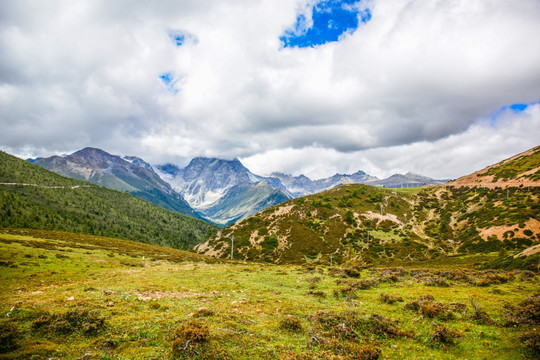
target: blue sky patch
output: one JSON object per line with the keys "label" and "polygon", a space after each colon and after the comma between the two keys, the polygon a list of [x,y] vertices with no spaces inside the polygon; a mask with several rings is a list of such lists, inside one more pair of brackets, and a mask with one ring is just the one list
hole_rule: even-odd
{"label": "blue sky patch", "polygon": [[179,91],[175,86],[177,82],[177,81],[174,77],[174,76],[170,71],[159,76],[160,80],[162,81],[164,85],[166,85],[168,90],[173,93],[175,94]]}
{"label": "blue sky patch", "polygon": [[194,35],[184,31],[180,30],[169,30],[168,33],[169,37],[173,42],[175,45],[179,47],[183,45],[188,42],[195,43],[195,45],[198,41],[198,39]]}
{"label": "blue sky patch", "polygon": [[534,102],[527,104],[522,103],[518,103],[510,105],[507,105],[503,106],[496,111],[491,114],[491,116],[490,123],[492,127],[494,127],[497,120],[503,113],[509,110],[516,114],[525,111],[529,106],[533,105],[540,104],[540,100],[539,102]]}
{"label": "blue sky patch", "polygon": [[369,8],[362,6],[363,1],[355,0],[322,0],[315,4],[312,9],[312,18],[308,19],[305,14],[299,14],[296,22],[293,27],[286,30],[284,34],[280,37],[283,47],[312,47],[332,42],[338,41],[340,36],[346,33],[352,33],[359,27],[359,22],[366,23],[371,20],[372,15]]}
{"label": "blue sky patch", "polygon": [[520,112],[525,110],[529,105],[530,104],[514,104],[508,107],[515,112]]}

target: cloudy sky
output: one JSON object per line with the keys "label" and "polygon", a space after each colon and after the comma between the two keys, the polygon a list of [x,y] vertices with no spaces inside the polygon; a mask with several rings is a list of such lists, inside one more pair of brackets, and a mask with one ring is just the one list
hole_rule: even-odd
{"label": "cloudy sky", "polygon": [[336,173],[350,173],[361,169],[380,178],[396,172],[411,171],[438,178],[455,178],[540,144],[540,1],[536,0],[326,0],[163,0],[159,1],[133,0],[1,0],[0,7],[0,148],[23,158],[68,153],[90,145],[115,154],[137,155],[154,164],[171,162],[184,166],[193,156],[240,158],[252,171],[264,175],[276,170],[318,178]]}

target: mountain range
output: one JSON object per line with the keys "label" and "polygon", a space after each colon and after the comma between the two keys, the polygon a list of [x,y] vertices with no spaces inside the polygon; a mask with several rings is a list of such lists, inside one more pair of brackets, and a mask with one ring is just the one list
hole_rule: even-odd
{"label": "mountain range", "polygon": [[195,158],[184,168],[171,164],[153,166],[137,156],[116,156],[95,148],[85,148],[70,155],[45,158],[27,159],[38,165],[60,174],[130,193],[164,208],[207,220],[220,225],[227,225],[243,219],[269,207],[291,199],[324,191],[341,185],[361,183],[385,187],[411,187],[440,184],[446,182],[410,173],[404,175],[396,174],[386,179],[381,180],[362,171],[351,174],[336,174],[328,178],[313,180],[303,175],[295,176],[279,173],[273,173],[267,177],[254,174],[237,159],[231,160],[199,157]]}
{"label": "mountain range", "polygon": [[[222,229],[213,237],[195,247],[199,253],[224,258],[231,257],[231,243],[234,236],[234,258],[241,260],[264,261],[275,263],[302,263],[306,261],[335,262],[351,262],[369,264],[399,264],[410,261],[424,262],[444,257],[450,261],[450,256],[478,255],[501,251],[513,253],[510,257],[501,257],[500,261],[516,263],[524,268],[537,270],[540,257],[540,146],[473,174],[441,186],[415,188],[392,189],[356,184],[345,185],[282,203]],[[417,177],[417,181],[424,181],[423,177]],[[404,179],[396,175],[397,181]]]}

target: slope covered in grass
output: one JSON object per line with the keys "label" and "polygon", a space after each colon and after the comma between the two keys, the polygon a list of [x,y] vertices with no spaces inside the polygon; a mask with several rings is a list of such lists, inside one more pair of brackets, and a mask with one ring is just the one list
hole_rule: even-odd
{"label": "slope covered in grass", "polygon": [[483,187],[430,187],[412,190],[393,190],[360,185],[347,185],[318,194],[292,200],[266,210],[220,231],[216,236],[197,246],[196,250],[201,253],[219,257],[230,257],[232,235],[235,239],[235,258],[280,263],[301,263],[307,260],[318,259],[327,263],[331,257],[338,263],[352,261],[361,263],[394,264],[452,256],[461,256],[473,254],[485,254],[502,250],[512,253],[517,253],[540,242],[540,187],[487,188]]}
{"label": "slope covered in grass", "polygon": [[0,151],[0,227],[14,227],[66,231],[127,239],[176,248],[187,249],[200,242],[217,229],[215,225],[177,213],[168,211],[126,193],[112,190],[86,182],[64,177],[35,165]]}
{"label": "slope covered in grass", "polygon": [[456,185],[466,185],[477,184],[483,186],[496,185],[503,186],[507,185],[512,186],[529,186],[533,185],[540,186],[540,145],[531,149],[495,164],[469,175],[460,178],[450,183]]}
{"label": "slope covered in grass", "polygon": [[270,265],[229,263],[206,263],[201,256],[164,248],[76,234],[0,229],[0,314],[0,359],[71,359],[84,358],[109,359],[346,359],[514,359],[533,358],[538,334],[540,303],[538,280],[531,272],[481,271],[443,268],[433,269],[380,268]]}

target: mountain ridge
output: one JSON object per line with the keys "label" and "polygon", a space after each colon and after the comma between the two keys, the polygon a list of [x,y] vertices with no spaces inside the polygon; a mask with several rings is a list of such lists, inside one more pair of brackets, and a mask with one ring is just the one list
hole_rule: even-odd
{"label": "mountain ridge", "polygon": [[252,173],[237,159],[231,160],[225,160],[213,158],[195,157],[184,169],[172,164],[156,166],[157,172],[164,180],[169,182],[186,200],[190,205],[204,217],[212,222],[225,225],[253,214],[262,209],[290,199],[292,197],[280,189],[276,189],[265,182],[263,178]]}
{"label": "mountain ridge", "polygon": [[199,217],[180,194],[174,191],[170,185],[159,177],[150,165],[139,158],[132,156],[126,156],[128,160],[96,148],[87,147],[66,156],[54,156],[37,160],[35,164],[62,175],[90,182],[120,191],[124,191],[160,206],[168,210],[176,211],[194,217]]}
{"label": "mountain ridge", "polygon": [[[361,184],[353,184],[336,187],[323,192],[291,200],[265,210],[221,230],[213,237],[195,247],[196,252],[217,257],[228,257],[231,253],[231,236],[235,238],[235,257],[241,260],[264,261],[275,263],[297,263],[333,258],[336,263],[355,262],[366,264],[398,264],[409,261],[424,261],[441,257],[472,255],[499,251],[512,252],[518,261],[525,262],[523,255],[534,251],[524,251],[540,244],[540,186],[510,186],[506,188],[444,184],[439,186],[397,189],[389,189]],[[516,157],[501,164],[509,181],[535,170],[538,165],[536,151],[528,158]],[[533,266],[538,259],[529,261],[527,266]],[[500,169],[496,164],[490,168]]]}

